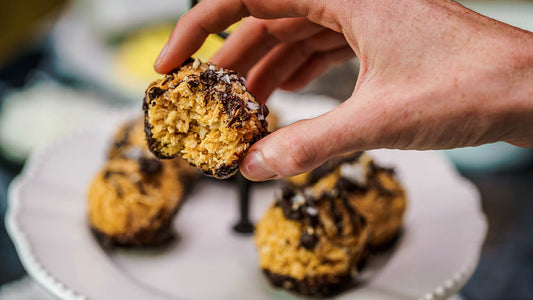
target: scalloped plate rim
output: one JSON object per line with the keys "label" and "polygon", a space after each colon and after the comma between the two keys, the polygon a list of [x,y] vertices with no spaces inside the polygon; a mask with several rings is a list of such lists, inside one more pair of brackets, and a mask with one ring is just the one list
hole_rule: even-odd
{"label": "scalloped plate rim", "polygon": [[[32,250],[32,246],[16,220],[19,215],[20,191],[26,183],[35,177],[35,172],[41,165],[46,155],[60,143],[91,130],[93,126],[89,125],[73,132],[34,152],[28,160],[21,173],[13,179],[8,189],[8,208],[6,214],[6,228],[13,241],[20,260],[30,276],[40,285],[59,298],[71,300],[85,299],[87,298],[56,279],[50,272],[43,268]],[[444,299],[455,294],[468,280],[475,270],[479,261],[481,246],[485,238],[488,227],[486,218],[481,209],[480,196],[479,192],[472,183],[459,174],[447,159],[440,155],[440,159],[445,161],[453,175],[455,181],[460,184],[477,198],[476,205],[476,216],[481,227],[480,232],[479,249],[469,258],[469,262],[460,269],[450,278],[424,295],[420,295],[420,299]],[[132,109],[111,111],[107,116],[117,120],[132,116]],[[95,120],[92,124],[97,124],[99,120]]]}

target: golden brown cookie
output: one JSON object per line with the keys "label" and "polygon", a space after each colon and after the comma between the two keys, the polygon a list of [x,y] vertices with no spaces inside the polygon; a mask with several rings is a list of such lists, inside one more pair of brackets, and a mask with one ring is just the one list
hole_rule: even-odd
{"label": "golden brown cookie", "polygon": [[352,276],[357,273],[356,266],[361,260],[369,233],[369,228],[364,218],[348,200],[331,194],[324,194],[316,198],[308,191],[289,186],[285,186],[272,208],[271,206],[256,226],[255,233],[255,242],[258,250],[260,266],[272,284],[301,294],[313,296],[325,296],[335,293],[352,282]]}
{"label": "golden brown cookie", "polygon": [[310,188],[316,196],[325,193],[334,193],[347,198],[365,217],[372,228],[372,232],[369,242],[369,248],[379,248],[389,243],[397,236],[401,229],[407,204],[407,200],[405,191],[395,176],[393,170],[379,166],[365,153],[357,152],[331,159],[315,170],[287,179],[290,184],[302,188]]}
{"label": "golden brown cookie", "polygon": [[119,158],[108,161],[102,170],[95,176],[88,190],[88,215],[90,227],[107,242],[117,245],[144,246],[161,244],[172,237],[171,227],[172,219],[183,199],[184,187],[180,180],[178,170],[174,162],[170,161],[160,161],[154,157],[141,156],[136,159],[125,159]]}
{"label": "golden brown cookie", "polygon": [[237,171],[239,163],[250,146],[267,134],[267,120],[268,110],[265,105],[260,104],[246,88],[244,79],[235,72],[218,67],[213,64],[190,60],[178,69],[155,81],[147,88],[143,105],[145,116],[145,130],[149,148],[158,158],[172,158],[180,156],[201,170],[204,174],[222,179],[231,176]]}

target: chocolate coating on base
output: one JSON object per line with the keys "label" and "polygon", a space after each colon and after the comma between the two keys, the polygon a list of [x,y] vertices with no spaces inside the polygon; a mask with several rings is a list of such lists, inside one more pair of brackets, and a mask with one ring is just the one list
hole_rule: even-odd
{"label": "chocolate coating on base", "polygon": [[289,276],[273,273],[268,270],[263,269],[264,274],[273,286],[283,288],[296,293],[303,295],[315,297],[326,297],[333,296],[345,290],[354,284],[350,275],[349,274],[337,275],[306,277],[301,280],[299,280]]}
{"label": "chocolate coating on base", "polygon": [[132,235],[107,235],[89,224],[90,229],[92,233],[101,245],[105,247],[148,247],[165,245],[166,244],[174,239],[174,233],[171,228],[172,217],[156,231],[140,231]]}
{"label": "chocolate coating on base", "polygon": [[223,165],[220,167],[214,170],[205,170],[201,169],[202,174],[212,177],[220,179],[224,179],[228,178],[236,173],[239,167],[240,160],[241,160],[243,155],[240,155],[238,160],[233,162],[231,165]]}

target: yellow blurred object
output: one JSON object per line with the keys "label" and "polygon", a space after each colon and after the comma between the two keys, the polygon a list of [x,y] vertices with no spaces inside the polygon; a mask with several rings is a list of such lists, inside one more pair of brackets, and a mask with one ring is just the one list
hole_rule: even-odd
{"label": "yellow blurred object", "polygon": [[1,30],[0,39],[0,67],[8,63],[11,58],[21,53],[23,49],[27,48],[40,41],[43,36],[51,29],[53,22],[63,7],[66,2],[65,0],[45,0],[41,1],[35,0],[27,0],[25,1],[0,1],[0,26]]}
{"label": "yellow blurred object", "polygon": [[[192,55],[193,58],[198,58],[202,61],[209,61],[213,56],[222,46],[224,42],[224,38],[221,37],[215,34],[210,34],[202,46],[197,52]],[[225,31],[227,33],[231,33],[235,31],[240,25],[242,21],[240,21],[228,27]]]}
{"label": "yellow blurred object", "polygon": [[[153,65],[158,55],[167,41],[169,36],[175,24],[166,23],[151,26],[143,28],[132,33],[127,36],[118,48],[116,54],[116,70],[120,77],[126,76],[132,84],[139,85],[144,87],[157,77],[157,73],[153,70]],[[224,42],[223,38],[215,34],[210,34],[202,46],[192,57],[197,57],[203,61],[208,61],[220,48]],[[226,32],[231,33],[239,26],[240,22],[238,22],[229,27]]]}
{"label": "yellow blurred object", "polygon": [[197,52],[192,55],[192,57],[197,58],[198,58],[203,61],[207,61],[220,49],[224,42],[223,38],[217,35],[213,34],[210,34],[202,46]]}
{"label": "yellow blurred object", "polygon": [[149,84],[157,75],[153,68],[153,64],[159,53],[165,44],[173,28],[173,24],[163,24],[155,25],[138,30],[128,35],[121,44],[117,50],[116,55],[116,68],[121,77],[126,76],[129,80],[133,80],[137,83],[145,85]]}

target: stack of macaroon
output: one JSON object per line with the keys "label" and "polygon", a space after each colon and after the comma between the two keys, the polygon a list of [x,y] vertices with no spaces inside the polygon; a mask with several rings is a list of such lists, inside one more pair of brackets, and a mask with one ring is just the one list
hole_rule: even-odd
{"label": "stack of macaroon", "polygon": [[316,296],[326,296],[336,293],[354,282],[358,272],[358,267],[368,253],[384,247],[392,242],[400,232],[406,207],[406,196],[404,190],[396,178],[392,169],[380,167],[366,153],[356,152],[331,159],[315,170],[287,179],[276,197],[275,201],[256,226],[255,241],[258,251],[260,267],[273,285],[305,295]]}
{"label": "stack of macaroon", "polygon": [[206,175],[221,179],[228,178],[237,172],[239,163],[250,146],[268,133],[267,122],[268,111],[265,105],[258,102],[252,94],[247,91],[244,79],[235,72],[210,64],[190,59],[179,68],[150,84],[143,99],[144,120],[135,120],[124,125],[116,134],[105,165],[92,181],[88,194],[88,211],[89,223],[93,231],[104,240],[115,245],[147,246],[160,244],[172,237],[171,222],[183,201],[186,181],[201,171]]}
{"label": "stack of macaroon", "polygon": [[114,135],[113,142],[107,154],[107,161],[91,182],[88,192],[88,218],[91,229],[105,244],[125,246],[150,246],[162,244],[172,238],[171,224],[174,217],[183,201],[187,183],[196,176],[197,170],[189,165],[183,160],[178,158],[171,160],[159,160],[149,151],[146,144],[143,119],[135,119],[121,126]]}
{"label": "stack of macaroon", "polygon": [[179,68],[150,84],[143,99],[144,120],[135,120],[124,125],[115,135],[113,144],[109,150],[107,163],[91,182],[88,194],[88,211],[89,223],[93,231],[104,240],[116,245],[146,246],[159,244],[166,241],[172,236],[171,223],[184,198],[185,182],[201,171],[205,175],[221,179],[228,178],[237,172],[239,163],[250,146],[268,133],[268,109],[247,91],[244,79],[235,72],[211,64],[190,59]]}
{"label": "stack of macaroon", "polygon": [[[89,221],[92,229],[111,243],[122,245],[153,245],[167,240],[171,235],[170,224],[184,198],[184,181],[193,177],[198,169],[206,175],[221,179],[228,178],[237,172],[239,164],[248,149],[256,142],[268,134],[268,109],[246,89],[245,80],[235,72],[195,60],[188,60],[181,67],[150,84],[143,99],[144,122],[137,121],[126,124],[115,136],[106,164],[96,176],[89,189]],[[390,244],[401,231],[407,202],[406,194],[392,169],[381,167],[365,152],[353,152],[331,159],[315,170],[284,180],[274,202],[256,226],[254,239],[258,250],[260,267],[273,285],[305,295],[318,296],[330,295],[353,283],[361,263],[368,253]]]}

